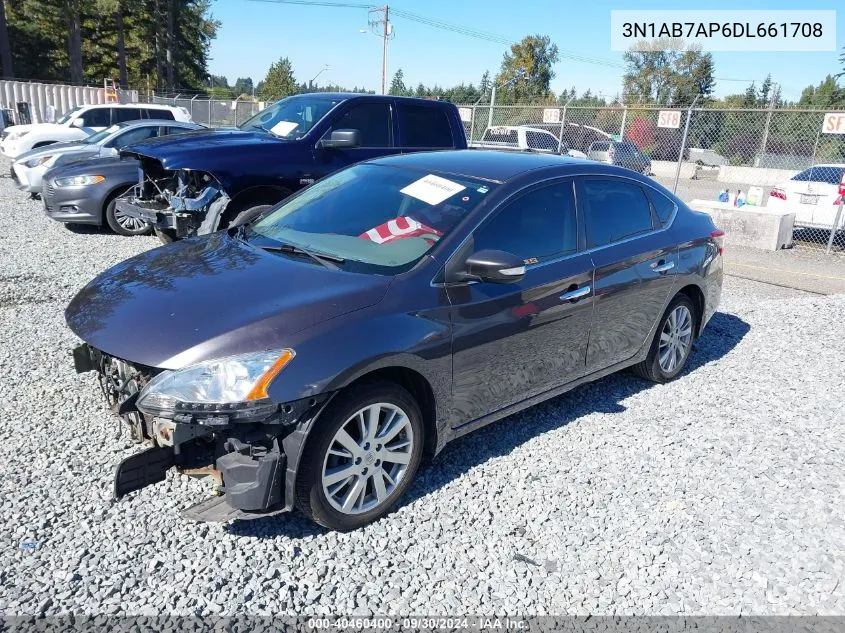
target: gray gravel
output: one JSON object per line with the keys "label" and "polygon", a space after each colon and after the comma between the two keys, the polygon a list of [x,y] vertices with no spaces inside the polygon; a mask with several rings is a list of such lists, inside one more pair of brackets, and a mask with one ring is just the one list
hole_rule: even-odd
{"label": "gray gravel", "polygon": [[690,371],[671,385],[654,386],[627,374],[611,376],[462,439],[422,471],[404,504],[388,518],[352,534],[325,533],[298,515],[229,525],[187,524],[178,511],[207,495],[209,484],[176,475],[117,504],[109,500],[113,465],[134,449],[116,435],[116,423],[105,410],[92,376],[75,376],[68,350],[76,343],[61,316],[69,298],[96,273],[157,243],[153,238],[123,238],[103,232],[77,234],[45,218],[39,206],[0,177],[0,518],[0,612],[7,614],[173,613],[456,614],[468,613],[845,614],[845,414],[841,403],[845,389],[845,296],[815,297],[742,280],[727,279],[723,307],[697,346]]}

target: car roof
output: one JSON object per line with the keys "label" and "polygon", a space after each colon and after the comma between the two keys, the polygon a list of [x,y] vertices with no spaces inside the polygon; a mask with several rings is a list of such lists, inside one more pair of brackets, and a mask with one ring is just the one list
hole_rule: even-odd
{"label": "car roof", "polygon": [[290,96],[290,99],[323,97],[328,99],[351,100],[374,100],[393,99],[398,101],[423,105],[437,105],[443,107],[447,107],[452,105],[450,102],[412,97],[397,96],[389,95],[381,95],[366,93],[324,92],[317,92],[313,93],[304,93]]}
{"label": "car roof", "polygon": [[176,109],[179,107],[167,104],[143,103],[103,103],[99,104],[80,104],[70,109],[83,108],[146,108],[169,109]]}
{"label": "car roof", "polygon": [[374,164],[401,167],[422,171],[447,173],[498,182],[505,182],[527,172],[548,167],[584,166],[583,160],[551,154],[524,152],[507,152],[492,150],[453,150],[415,153],[378,158],[367,162]]}

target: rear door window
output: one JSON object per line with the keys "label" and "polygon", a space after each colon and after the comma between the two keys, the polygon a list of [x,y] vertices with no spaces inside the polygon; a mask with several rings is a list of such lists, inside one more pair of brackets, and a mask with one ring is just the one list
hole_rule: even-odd
{"label": "rear door window", "polygon": [[666,196],[652,189],[646,189],[648,196],[652,203],[656,216],[662,227],[667,226],[671,220],[677,207],[676,203]]}
{"label": "rear door window", "polygon": [[113,123],[117,123],[142,119],[142,112],[140,108],[115,108],[113,115]]}
{"label": "rear door window", "polygon": [[548,133],[539,131],[527,130],[526,133],[526,141],[528,148],[533,149],[556,151],[558,146],[557,138]]}
{"label": "rear door window", "polygon": [[439,107],[415,105],[400,103],[398,107],[403,125],[404,146],[417,148],[422,147],[442,148],[454,147],[454,141],[452,135],[451,126],[445,112]]}
{"label": "rear door window", "polygon": [[174,120],[174,116],[172,111],[168,109],[147,108],[144,112],[146,118],[152,119],[167,120]]}
{"label": "rear door window", "polygon": [[592,248],[603,246],[653,231],[653,222],[650,206],[642,187],[631,182],[613,178],[586,178],[581,181],[582,195],[578,198],[583,201],[583,208],[586,221],[588,247]]}

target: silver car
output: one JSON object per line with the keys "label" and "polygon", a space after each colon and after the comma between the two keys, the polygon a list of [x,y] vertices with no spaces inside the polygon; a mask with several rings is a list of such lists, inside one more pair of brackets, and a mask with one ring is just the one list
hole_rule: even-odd
{"label": "silver car", "polygon": [[119,123],[79,141],[56,143],[31,150],[23,154],[14,161],[11,168],[11,175],[19,189],[35,194],[41,193],[44,173],[51,168],[90,158],[116,156],[122,147],[156,137],[176,132],[204,128],[204,126],[194,123],[165,120],[152,120],[146,119]]}

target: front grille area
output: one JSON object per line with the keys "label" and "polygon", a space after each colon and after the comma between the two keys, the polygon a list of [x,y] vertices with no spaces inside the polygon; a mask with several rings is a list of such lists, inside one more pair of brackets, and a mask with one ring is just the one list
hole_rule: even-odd
{"label": "front grille area", "polygon": [[55,192],[54,186],[52,182],[45,180],[43,184],[42,191],[42,198],[45,210],[48,212],[52,212],[54,209],[53,203],[53,199]]}

